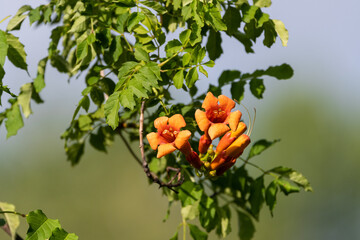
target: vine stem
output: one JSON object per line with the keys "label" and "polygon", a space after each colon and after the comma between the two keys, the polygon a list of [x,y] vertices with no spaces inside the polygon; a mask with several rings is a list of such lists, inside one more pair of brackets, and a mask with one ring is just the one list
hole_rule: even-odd
{"label": "vine stem", "polygon": [[140,165],[141,167],[142,163],[141,161],[132,149],[130,145],[122,133],[120,128],[118,128],[118,131],[119,135],[123,141],[125,145],[133,157]]}
{"label": "vine stem", "polygon": [[0,211],[0,214],[14,214],[18,215],[22,217],[26,217],[28,215],[24,214],[14,211]]}
{"label": "vine stem", "polygon": [[[144,119],[145,101],[142,101],[141,106],[140,112],[139,127],[139,143],[140,143],[139,147],[141,152],[142,164],[144,171],[145,172],[147,177],[159,185],[159,188],[164,187],[166,187],[176,193],[178,193],[179,192],[172,188],[180,186],[184,181],[184,179],[181,174],[181,169],[177,168],[168,167],[167,170],[170,171],[175,171],[175,177],[174,177],[167,183],[162,182],[159,178],[155,173],[151,172],[146,159],[143,141],[143,131]],[[177,177],[177,182],[173,183],[173,182]]]}

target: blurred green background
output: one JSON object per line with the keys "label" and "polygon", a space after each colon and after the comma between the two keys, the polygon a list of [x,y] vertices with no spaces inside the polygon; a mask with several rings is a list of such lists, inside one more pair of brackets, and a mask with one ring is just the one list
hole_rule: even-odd
{"label": "blurred green background", "polygon": [[[263,100],[255,100],[247,90],[243,103],[250,108],[257,107],[257,117],[252,139],[266,138],[270,140],[280,138],[280,142],[252,161],[266,169],[279,165],[292,167],[301,172],[309,179],[314,189],[314,193],[298,193],[286,197],[279,195],[273,219],[267,209],[263,209],[254,239],[298,240],[307,239],[360,239],[360,189],[359,185],[360,159],[360,98],[358,94],[360,69],[359,64],[360,56],[358,40],[360,36],[355,24],[360,20],[357,12],[360,2],[353,0],[341,5],[338,1],[304,1],[298,2],[278,0],[266,11],[273,18],[283,20],[290,33],[289,46],[284,49],[279,42],[270,50],[259,42],[255,47],[255,54],[246,56],[242,46],[231,39],[224,39],[224,54],[213,70],[209,70],[209,79],[198,86],[204,89],[210,83],[215,84],[223,69],[238,69],[245,72],[287,62],[295,69],[295,76],[289,81],[278,81],[271,78],[265,79],[266,90]],[[88,146],[79,165],[73,168],[67,161],[59,135],[68,127],[74,109],[81,96],[80,90],[84,85],[82,79],[74,79],[68,84],[66,75],[61,75],[49,67],[46,73],[46,87],[42,94],[45,104],[32,106],[34,113],[25,122],[25,127],[19,131],[18,135],[7,140],[4,126],[0,126],[0,200],[15,204],[20,212],[26,213],[35,209],[41,209],[51,218],[57,218],[67,231],[74,232],[82,239],[167,239],[172,236],[181,220],[179,213],[179,205],[174,205],[167,223],[162,222],[167,210],[167,200],[154,185],[149,186],[145,174],[128,153],[119,137],[107,154],[96,152]],[[35,75],[37,61],[45,55],[50,32],[48,28],[27,27],[17,34],[25,45],[28,56],[30,74]],[[5,83],[13,89],[30,80],[27,74],[5,64]],[[34,1],[19,0],[7,3],[6,8],[0,8],[0,19],[15,12],[23,4],[35,5]],[[236,239],[237,230],[236,221],[233,221],[233,232],[227,239]],[[181,92],[173,89],[178,101],[189,101],[181,98]],[[26,225],[23,221],[20,234],[25,237]],[[256,176],[261,173],[249,166],[249,170]],[[0,232],[0,239],[9,239],[4,233]],[[225,87],[223,94],[229,95],[229,89]],[[6,28],[6,22],[0,25],[1,30]],[[209,239],[217,239],[212,234]]]}

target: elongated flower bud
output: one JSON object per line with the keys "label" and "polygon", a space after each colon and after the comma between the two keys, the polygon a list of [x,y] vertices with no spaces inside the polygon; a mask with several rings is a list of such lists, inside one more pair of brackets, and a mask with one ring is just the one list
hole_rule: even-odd
{"label": "elongated flower bud", "polygon": [[225,151],[225,155],[233,158],[237,158],[241,155],[244,150],[250,143],[250,137],[245,134],[243,134],[235,140]]}
{"label": "elongated flower bud", "polygon": [[247,127],[245,123],[241,122],[240,122],[237,127],[235,131],[230,131],[223,136],[220,141],[216,149],[216,153],[218,154],[227,148],[242,134],[246,131]]}
{"label": "elongated flower bud", "polygon": [[199,143],[199,153],[201,154],[205,154],[207,151],[212,142],[212,141],[207,133],[205,133],[205,134],[201,136]]}

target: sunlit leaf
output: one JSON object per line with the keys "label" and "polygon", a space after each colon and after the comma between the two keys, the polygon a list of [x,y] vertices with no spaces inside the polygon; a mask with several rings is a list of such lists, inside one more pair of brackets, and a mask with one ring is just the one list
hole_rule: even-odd
{"label": "sunlit leaf", "polygon": [[11,136],[16,135],[18,130],[24,126],[22,117],[20,112],[20,108],[18,104],[19,103],[14,103],[9,110],[9,111],[6,112],[6,116],[7,120],[6,119],[5,124],[7,131],[7,138],[9,138]]}
{"label": "sunlit leaf", "polygon": [[8,52],[7,53],[8,59],[17,67],[22,69],[27,70],[26,55],[24,48],[24,45],[20,42],[18,38],[13,35],[9,33],[7,33]]}
{"label": "sunlit leaf", "polygon": [[120,107],[120,92],[114,92],[112,95],[111,94],[105,104],[105,109],[104,107],[105,112],[106,122],[114,129],[116,129],[118,127],[119,119],[119,114],[118,114]]}
{"label": "sunlit leaf", "polygon": [[272,141],[268,141],[264,139],[261,139],[254,143],[251,148],[248,156],[247,159],[249,159],[255,156],[260,154],[265,150],[277,142],[281,141],[278,139]]}
{"label": "sunlit leaf", "polygon": [[29,225],[29,230],[28,228],[26,240],[42,240],[49,239],[55,229],[61,227],[58,220],[48,219],[44,213],[40,210],[36,210],[31,212],[27,215],[26,220],[27,221]]}
{"label": "sunlit leaf", "polygon": [[282,21],[273,19],[272,21],[274,22],[275,26],[275,30],[279,37],[280,37],[283,46],[287,46],[289,36],[288,31],[285,27],[284,23]]}
{"label": "sunlit leaf", "polygon": [[[9,213],[5,213],[4,216],[6,220],[6,224],[7,223],[10,230],[12,240],[15,240],[16,238],[16,231],[20,224],[19,216],[15,214]],[[3,202],[0,202],[0,210],[3,211],[10,211],[15,212],[15,206],[12,204],[7,203]]]}
{"label": "sunlit leaf", "polygon": [[19,104],[22,108],[25,118],[28,118],[29,116],[32,112],[30,104],[30,102],[33,90],[33,86],[32,83],[26,83],[28,84],[24,84],[21,88],[21,91],[18,97],[18,102]]}
{"label": "sunlit leaf", "polygon": [[0,31],[0,65],[3,66],[4,66],[6,55],[7,57],[8,47],[7,38],[5,32],[1,30]]}
{"label": "sunlit leaf", "polygon": [[78,240],[78,236],[77,236],[73,233],[68,233],[64,230],[60,228],[56,228],[53,232],[49,240]]}

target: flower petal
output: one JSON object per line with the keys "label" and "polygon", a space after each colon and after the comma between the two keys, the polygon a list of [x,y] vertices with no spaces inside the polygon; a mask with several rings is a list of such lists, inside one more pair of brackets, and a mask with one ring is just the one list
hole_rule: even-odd
{"label": "flower petal", "polygon": [[239,122],[238,126],[237,126],[236,130],[231,133],[231,137],[233,137],[237,138],[245,132],[247,128],[246,124],[243,122]]}
{"label": "flower petal", "polygon": [[218,103],[218,99],[210,92],[208,92],[203,102],[202,107],[203,108],[206,110],[210,109],[214,107],[217,107]]}
{"label": "flower petal", "polygon": [[232,131],[235,131],[237,129],[239,122],[241,118],[242,113],[238,110],[234,112],[230,112],[230,113],[227,119],[227,123],[228,123]]}
{"label": "flower petal", "polygon": [[177,149],[173,146],[173,144],[172,143],[168,143],[166,144],[161,144],[158,148],[157,158],[160,158],[166,155],[171,153]]}
{"label": "flower petal", "polygon": [[209,128],[210,124],[210,122],[208,118],[207,117],[205,112],[198,109],[197,109],[195,113],[195,118],[198,125],[201,131],[205,131]]}
{"label": "flower petal", "polygon": [[148,134],[147,133],[147,137],[146,135],[148,141],[150,145],[153,150],[156,150],[159,144],[162,142],[158,133],[152,132]]}
{"label": "flower petal", "polygon": [[225,124],[223,123],[216,123],[211,125],[208,130],[208,133],[211,139],[212,140],[223,135],[224,134],[231,129]]}
{"label": "flower petal", "polygon": [[235,106],[235,102],[226,96],[225,95],[221,95],[217,98],[219,99],[220,107],[223,110],[230,112]]}
{"label": "flower petal", "polygon": [[175,143],[175,147],[180,150],[181,149],[187,144],[189,139],[191,135],[191,132],[188,130],[183,130],[185,131],[180,131],[177,136],[174,142]]}
{"label": "flower petal", "polygon": [[155,128],[159,130],[160,131],[162,131],[167,125],[168,121],[168,117],[162,116],[164,117],[160,117],[156,119],[155,118],[154,124]]}
{"label": "flower petal", "polygon": [[179,129],[186,126],[186,123],[182,115],[178,114],[177,114],[173,115],[173,116],[169,118],[169,124],[170,126],[178,131],[181,130]]}

